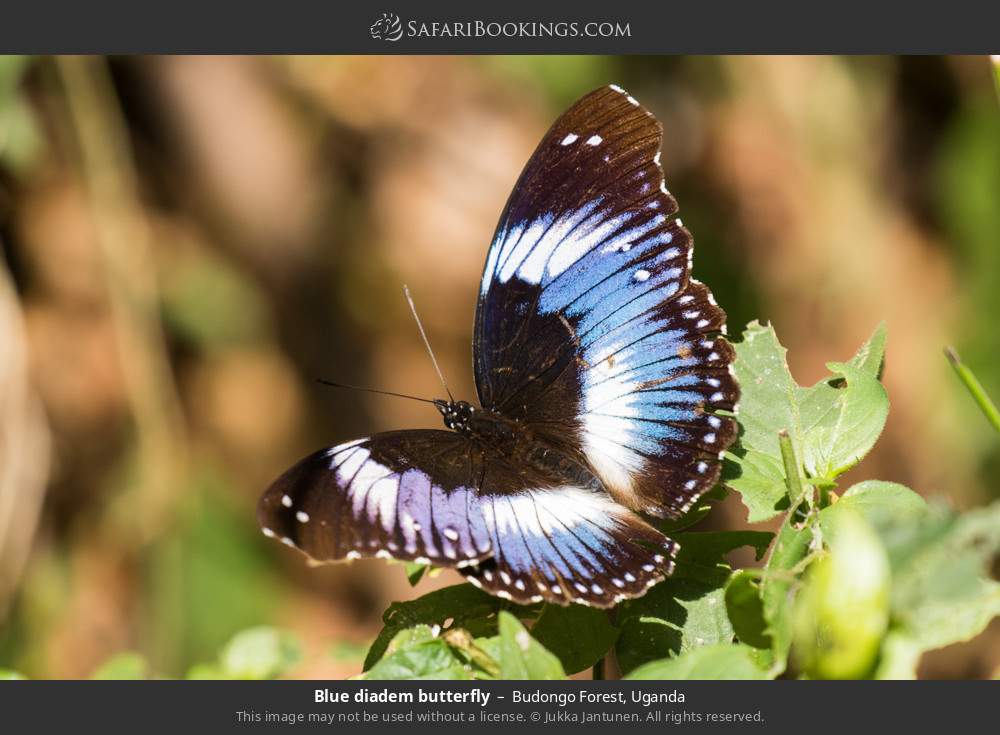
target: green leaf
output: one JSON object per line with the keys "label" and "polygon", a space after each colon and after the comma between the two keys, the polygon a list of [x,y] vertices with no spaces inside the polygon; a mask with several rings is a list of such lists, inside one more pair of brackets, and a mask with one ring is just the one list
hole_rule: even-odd
{"label": "green leaf", "polygon": [[793,619],[793,603],[797,588],[797,568],[805,558],[815,534],[810,526],[799,528],[794,524],[795,513],[788,513],[775,539],[771,554],[765,566],[761,586],[761,596],[764,618],[767,624],[767,634],[771,637],[775,674],[784,670],[792,641]]}
{"label": "green leaf", "polygon": [[559,659],[532,637],[521,623],[510,613],[503,611],[499,613],[499,652],[500,678],[506,680],[544,680],[565,678],[565,673]]}
{"label": "green leaf", "polygon": [[739,641],[755,648],[770,649],[772,644],[771,638],[767,631],[767,626],[761,596],[759,573],[749,570],[743,570],[732,575],[725,589],[725,599],[727,614]]}
{"label": "green leaf", "polygon": [[410,585],[414,587],[417,585],[429,568],[429,565],[412,562],[407,562],[405,565],[405,572]]}
{"label": "green leaf", "polygon": [[770,678],[767,672],[756,664],[754,651],[750,647],[740,644],[718,644],[691,650],[676,657],[650,662],[636,669],[624,678],[630,680],[761,680]]}
{"label": "green leaf", "polygon": [[371,668],[383,655],[390,641],[401,631],[416,625],[438,625],[443,629],[459,627],[469,630],[474,636],[490,636],[495,634],[497,629],[496,613],[501,609],[514,609],[518,607],[490,595],[468,584],[459,584],[436,590],[414,600],[394,603],[383,614],[384,627],[370,648],[364,664],[364,670]]}
{"label": "green leaf", "polygon": [[858,513],[877,529],[890,525],[905,527],[914,527],[924,519],[928,511],[927,503],[921,496],[901,484],[883,481],[872,480],[859,483],[853,486],[834,504],[822,510],[818,517],[825,532],[830,532],[837,516],[847,511],[852,511]]}
{"label": "green leaf", "polygon": [[844,377],[846,387],[834,388],[828,383],[821,383],[809,390],[803,400],[801,408],[804,419],[809,425],[802,438],[803,462],[808,473],[813,477],[833,479],[858,463],[873,447],[884,427],[888,415],[889,405],[887,393],[877,378],[850,364],[830,363],[826,366],[837,376]]}
{"label": "green leaf", "polygon": [[762,326],[756,321],[748,325],[741,342],[734,344],[736,359],[732,367],[741,387],[739,421],[742,430],[739,443],[728,456],[724,477],[727,484],[739,492],[747,508],[749,523],[766,520],[778,514],[787,495],[778,443],[778,430],[787,429],[796,439],[799,423],[797,410],[799,389],[787,368],[785,348],[779,343],[772,326]]}
{"label": "green leaf", "polygon": [[243,631],[234,636],[224,649],[220,657],[220,666],[229,678],[258,680],[276,678],[298,663],[301,658],[301,652],[297,640],[289,633],[265,626],[261,626]]}
{"label": "green leaf", "polygon": [[990,577],[990,566],[1000,549],[1000,501],[989,506],[958,516],[941,509],[929,509],[922,524],[914,526],[911,521],[893,521],[886,518],[879,530],[888,549],[893,575],[891,633],[883,647],[882,658],[877,675],[881,678],[913,678],[921,654],[926,651],[973,639],[1000,613],[1000,584]]}
{"label": "green leaf", "polygon": [[95,670],[91,675],[90,679],[101,680],[139,680],[147,678],[149,669],[148,663],[143,656],[135,652],[123,652],[112,657]]}
{"label": "green leaf", "polygon": [[724,560],[728,553],[745,545],[755,548],[758,559],[764,554],[772,537],[771,533],[751,531],[733,532],[692,532],[678,534],[676,538],[680,545],[675,571],[673,575],[654,587],[643,597],[623,603],[617,612],[621,628],[616,647],[617,660],[623,672],[627,672],[647,662],[703,646],[732,641],[734,632],[726,612],[724,588],[732,571]]}
{"label": "green leaf", "polygon": [[418,680],[425,679],[448,680],[467,680],[473,678],[471,669],[456,657],[450,646],[438,636],[430,626],[421,625],[398,633],[387,646],[386,655],[367,671],[357,678],[368,680]]}
{"label": "green leaf", "polygon": [[546,605],[531,631],[534,638],[559,658],[566,672],[572,674],[588,668],[604,657],[617,639],[618,629],[610,623],[607,613],[603,610],[577,605],[568,606]]}
{"label": "green leaf", "polygon": [[825,534],[832,534],[845,513],[858,513],[877,531],[888,555],[892,574],[891,628],[884,641],[876,676],[880,678],[914,678],[921,654],[926,651],[975,638],[1000,612],[1000,585],[990,577],[989,568],[1000,547],[1000,502],[959,516],[944,509],[930,507],[920,496],[902,485],[877,480],[856,484],[835,504],[822,510],[818,518]]}
{"label": "green leaf", "polygon": [[748,510],[748,521],[757,522],[772,518],[787,508],[789,503],[777,432],[788,431],[795,452],[811,475],[829,481],[854,464],[869,451],[883,428],[888,408],[888,400],[878,378],[884,354],[885,329],[882,324],[847,364],[830,363],[832,375],[808,389],[798,386],[788,370],[785,348],[781,346],[772,327],[753,322],[747,327],[742,342],[735,344],[736,358],[733,367],[741,386],[740,421],[741,433],[739,442],[727,456],[723,476],[725,482],[739,492]]}
{"label": "green leaf", "polygon": [[877,326],[875,331],[866,343],[861,346],[855,355],[850,361],[851,366],[859,370],[866,375],[877,379],[881,379],[884,363],[884,356],[887,337],[887,328],[884,321]]}
{"label": "green leaf", "polygon": [[716,503],[724,500],[727,494],[726,486],[720,484],[700,497],[688,511],[680,519],[659,521],[656,525],[664,534],[671,535],[694,526],[705,518]]}

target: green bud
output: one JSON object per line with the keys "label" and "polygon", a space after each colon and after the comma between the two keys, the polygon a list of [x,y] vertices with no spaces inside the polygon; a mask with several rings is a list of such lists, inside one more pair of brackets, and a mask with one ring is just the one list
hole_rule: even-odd
{"label": "green bud", "polygon": [[806,576],[806,584],[796,603],[794,623],[793,654],[798,668],[809,677],[824,679],[842,679],[863,678],[871,673],[888,625],[890,600],[890,568],[886,553],[876,534],[861,516],[853,512],[844,512],[829,527],[829,554],[811,565]]}

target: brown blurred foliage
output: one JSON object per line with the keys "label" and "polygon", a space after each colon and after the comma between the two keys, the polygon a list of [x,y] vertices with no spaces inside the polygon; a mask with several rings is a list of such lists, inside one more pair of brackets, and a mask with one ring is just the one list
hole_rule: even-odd
{"label": "brown blurred foliage", "polygon": [[[175,676],[209,656],[240,627],[270,621],[298,632],[309,652],[300,676],[341,677],[359,671],[358,648],[374,637],[387,602],[415,595],[399,566],[379,562],[311,569],[295,554],[258,538],[252,509],[263,487],[290,463],[312,449],[378,430],[438,424],[425,404],[322,388],[318,376],[425,396],[441,392],[400,292],[408,283],[455,395],[473,397],[469,339],[479,274],[496,219],[524,161],[560,109],[597,85],[620,82],[656,113],[665,126],[663,166],[696,242],[695,269],[729,312],[731,334],[753,318],[774,321],[801,384],[820,378],[826,361],[845,358],[884,318],[891,337],[884,380],[893,404],[885,436],[854,476],[894,480],[965,506],[996,496],[997,448],[939,355],[946,342],[965,343],[996,316],[986,249],[1000,230],[966,231],[955,223],[984,180],[969,165],[998,151],[975,123],[996,102],[988,64],[978,58],[842,58],[374,57],[357,58],[167,57],[3,60],[12,81],[0,85],[0,647],[0,662],[39,677],[79,677],[121,648],[138,648]],[[994,630],[984,644],[935,654],[925,666],[927,676],[984,676],[1000,662],[1000,638]],[[739,499],[730,498],[712,518],[716,526],[744,525]],[[1000,387],[1000,365],[988,351],[975,367],[990,386]],[[447,573],[421,583],[420,592],[455,580]]]}

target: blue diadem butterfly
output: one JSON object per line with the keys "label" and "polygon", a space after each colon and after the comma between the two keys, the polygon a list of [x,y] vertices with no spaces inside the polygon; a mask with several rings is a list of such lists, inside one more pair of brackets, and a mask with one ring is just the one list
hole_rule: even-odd
{"label": "blue diadem butterfly", "polygon": [[478,406],[462,401],[434,400],[449,430],[389,431],[315,452],[282,475],[261,498],[257,513],[264,532],[322,562],[376,556],[457,568],[471,583],[495,595],[521,603],[542,601],[607,607],[636,596],[672,572],[677,546],[643,517],[677,518],[718,481],[722,454],[737,436],[733,412],[740,392],[731,369],[733,350],[723,337],[725,316],[706,287],[691,277],[692,238],[677,216],[678,205],[666,188],[658,158],[663,129],[654,116],[617,85],[586,94],[556,121],[528,162],[507,202],[488,252],[479,291],[473,347]]}

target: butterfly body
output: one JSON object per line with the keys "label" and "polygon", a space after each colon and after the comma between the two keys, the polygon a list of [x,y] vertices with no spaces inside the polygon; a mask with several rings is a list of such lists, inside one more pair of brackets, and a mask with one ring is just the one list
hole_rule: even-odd
{"label": "butterfly body", "polygon": [[603,607],[640,594],[671,572],[677,546],[641,516],[676,518],[717,481],[722,454],[737,435],[733,417],[739,392],[730,367],[734,352],[721,335],[726,318],[706,287],[691,278],[691,236],[676,216],[677,204],[664,185],[658,156],[662,130],[655,118],[619,87],[612,86],[587,94],[554,123],[523,171],[502,214],[486,260],[476,311],[473,351],[479,407],[464,401],[434,400],[448,430],[389,431],[315,453],[281,476],[262,497],[257,513],[265,532],[323,562],[376,555],[458,568],[474,585],[517,602],[579,603]]}

